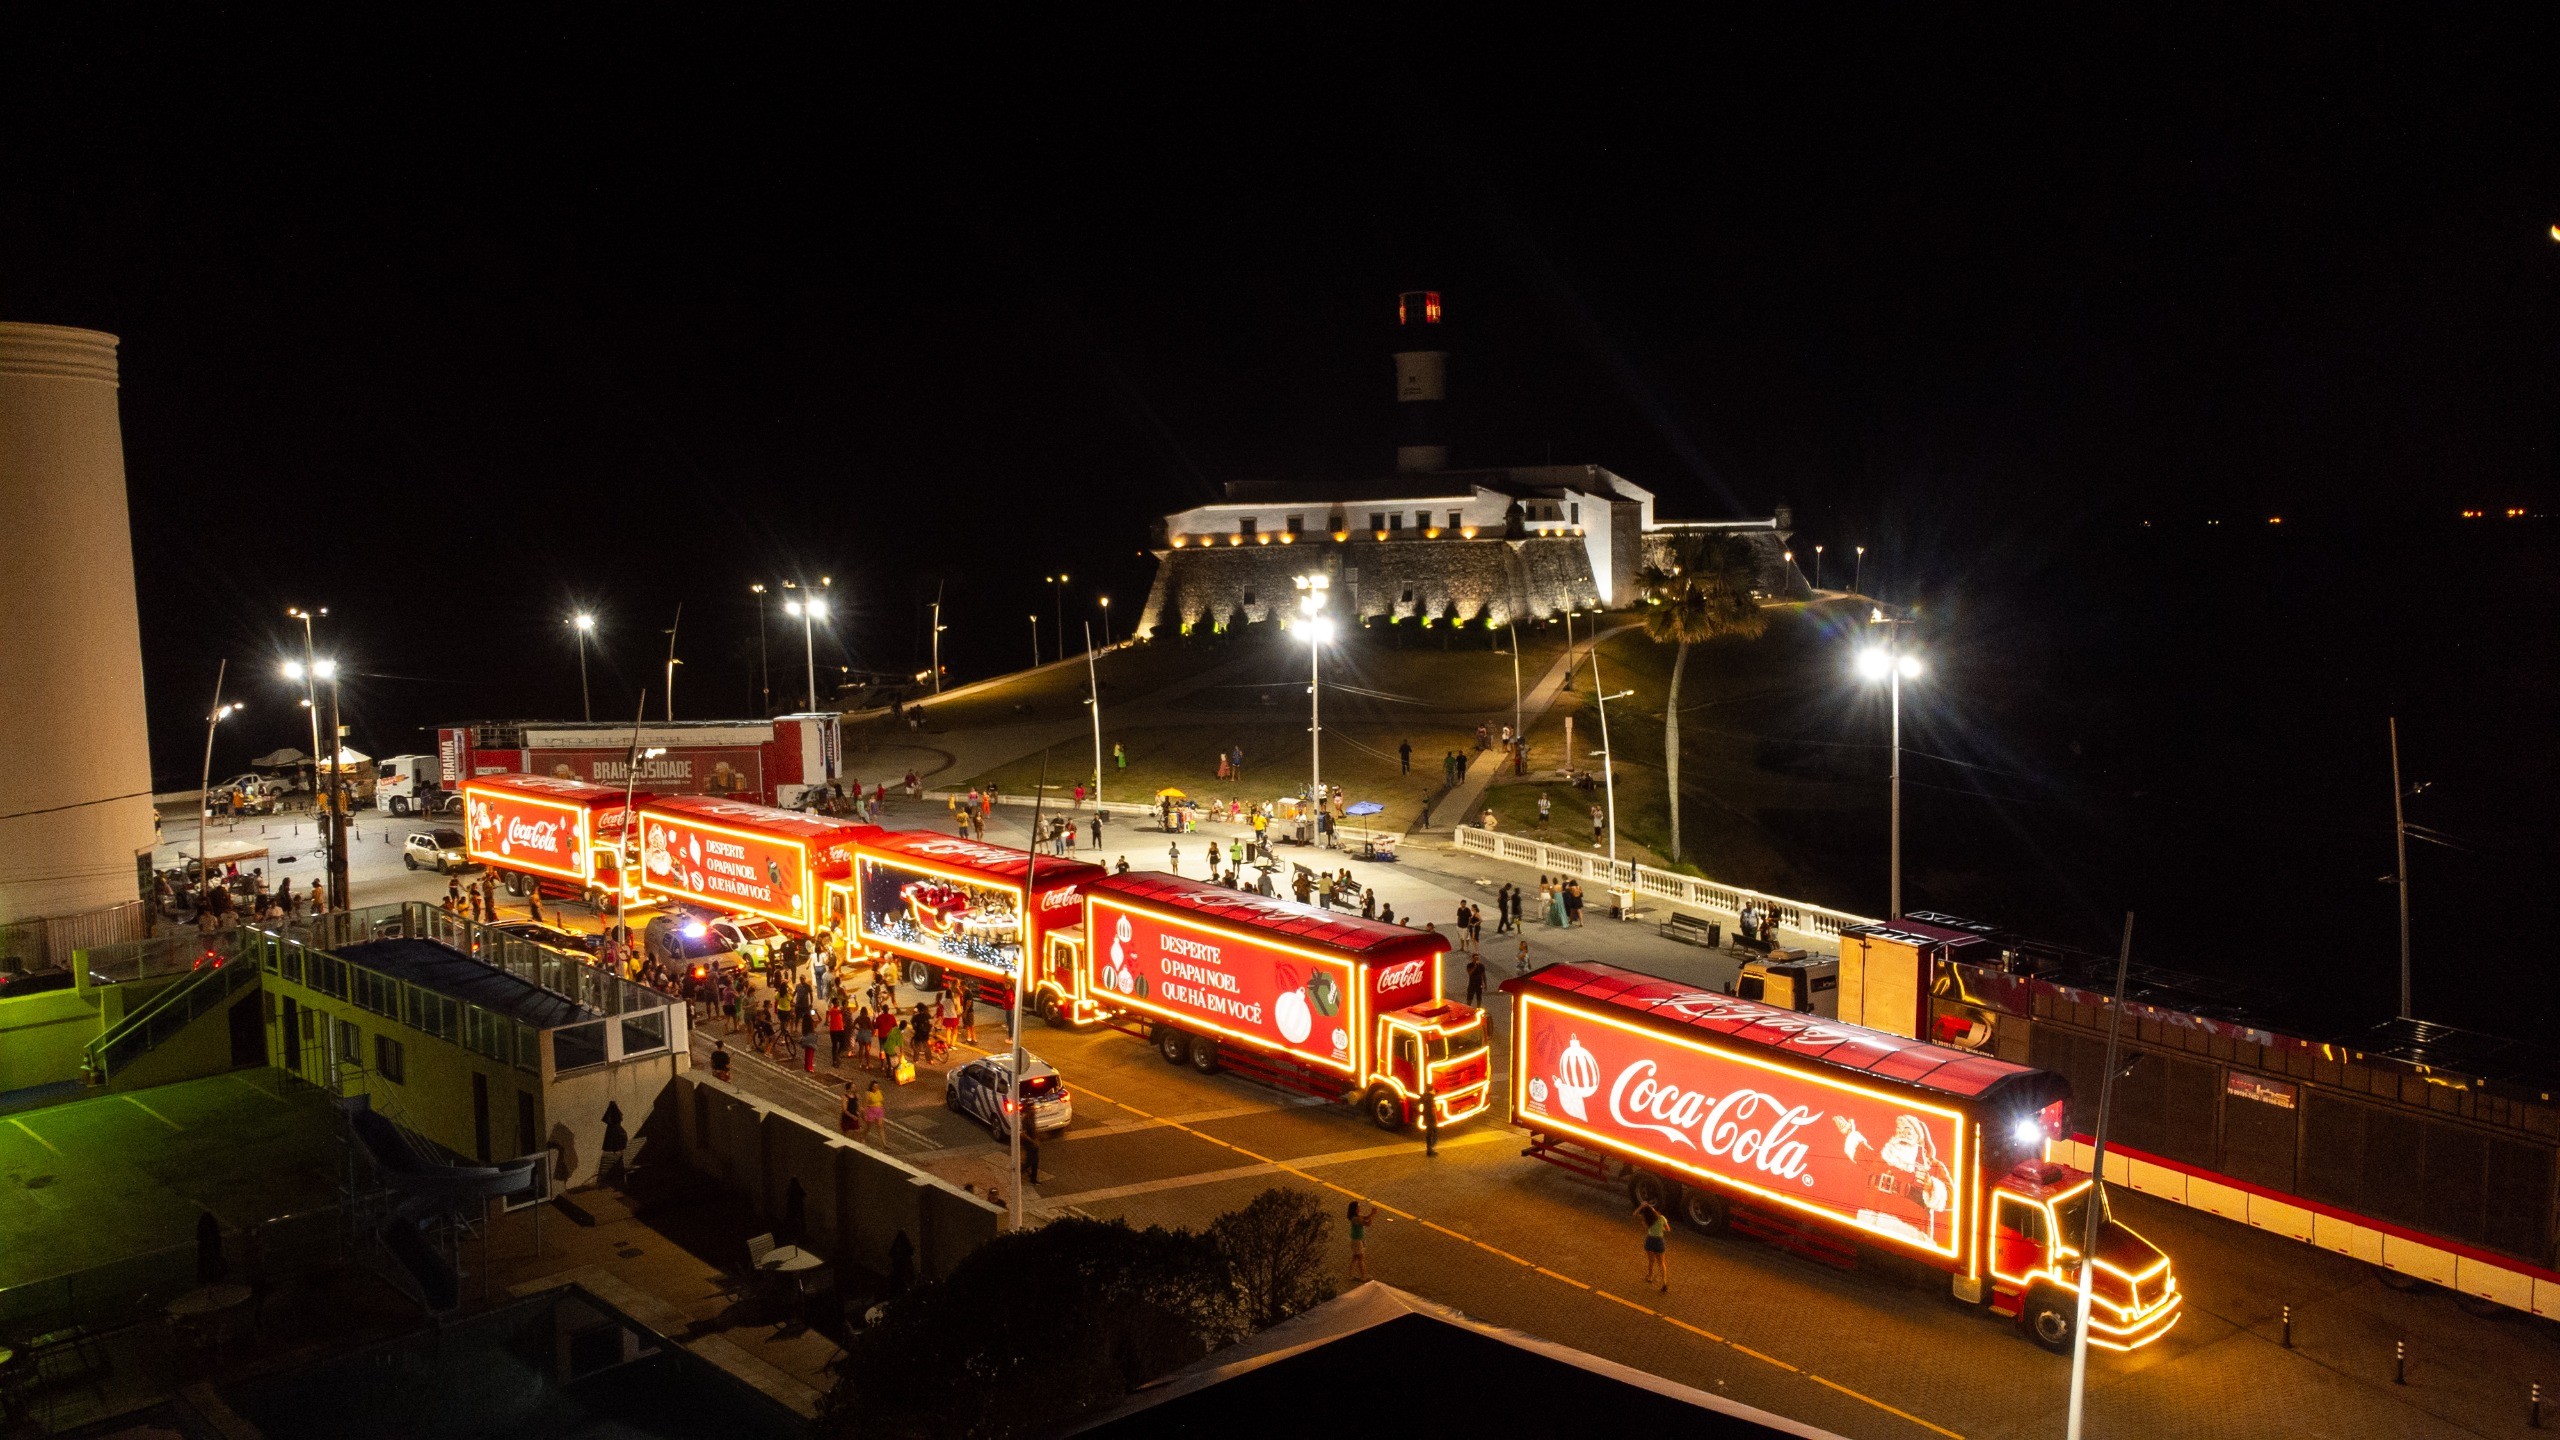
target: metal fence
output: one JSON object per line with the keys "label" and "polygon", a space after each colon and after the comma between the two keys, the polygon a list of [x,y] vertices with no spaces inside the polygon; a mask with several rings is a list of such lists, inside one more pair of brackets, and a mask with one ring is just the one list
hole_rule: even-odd
{"label": "metal fence", "polygon": [[159,992],[84,1047],[84,1061],[92,1084],[107,1082],[116,1071],[180,1031],[198,1017],[222,1007],[256,978],[258,966],[224,957],[211,962],[188,978]]}
{"label": "metal fence", "polygon": [[149,928],[146,908],[139,900],[76,915],[26,919],[0,927],[0,961],[11,961],[20,970],[31,971],[71,966],[78,951],[122,945],[143,939]]}
{"label": "metal fence", "polygon": [[[199,1285],[196,1246],[192,1243],[133,1255],[0,1288],[0,1335],[27,1335],[77,1324],[104,1333],[153,1315],[162,1305]],[[270,1284],[347,1260],[350,1253],[342,1209],[332,1205],[276,1217],[223,1235],[232,1279]]]}
{"label": "metal fence", "polygon": [[1835,942],[1844,927],[1880,923],[1873,918],[1621,860],[1613,865],[1604,855],[1501,834],[1473,826],[1458,826],[1454,832],[1457,850],[1536,867],[1543,871],[1600,883],[1604,887],[1728,916],[1738,915],[1746,905],[1771,912],[1782,929]]}

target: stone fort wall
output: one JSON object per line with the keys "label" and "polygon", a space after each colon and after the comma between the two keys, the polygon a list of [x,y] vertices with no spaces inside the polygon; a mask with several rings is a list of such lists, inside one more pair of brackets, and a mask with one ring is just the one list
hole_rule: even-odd
{"label": "stone fort wall", "polygon": [[[1254,543],[1159,550],[1157,572],[1139,623],[1138,638],[1270,621],[1295,613],[1298,576],[1322,572],[1330,577],[1329,613],[1339,618],[1446,617],[1498,627],[1514,619],[1543,620],[1566,608],[1588,612],[1603,604],[1583,539],[1559,536],[1510,539]],[[1812,591],[1800,571],[1786,559],[1785,537],[1775,530],[1738,531],[1760,553],[1762,593],[1789,600],[1811,599]],[[1655,563],[1663,550],[1662,537],[1645,536],[1639,546],[1643,564]]]}

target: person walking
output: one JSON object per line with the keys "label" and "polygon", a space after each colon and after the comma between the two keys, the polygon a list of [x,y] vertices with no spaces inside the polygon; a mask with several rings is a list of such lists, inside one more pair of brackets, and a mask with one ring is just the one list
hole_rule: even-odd
{"label": "person walking", "polygon": [[1564,891],[1565,921],[1568,928],[1580,927],[1584,900],[1578,879],[1568,879]]}
{"label": "person walking", "polygon": [[1667,1250],[1668,1216],[1648,1202],[1639,1204],[1633,1215],[1644,1227],[1643,1246],[1646,1258],[1645,1283],[1655,1283],[1661,1293],[1668,1293]]}
{"label": "person walking", "polygon": [[860,1118],[862,1130],[873,1138],[875,1146],[883,1150],[887,1149],[885,1095],[879,1080],[874,1079],[864,1094]]}
{"label": "person walking", "polygon": [[839,1126],[840,1133],[850,1138],[858,1137],[863,1127],[862,1111],[851,1081],[844,1081],[842,1087]]}
{"label": "person walking", "polygon": [[894,1011],[884,1011],[879,1020],[878,1038],[881,1052],[881,1073],[895,1078],[900,1065],[906,1031],[898,1022]]}
{"label": "person walking", "polygon": [[1121,742],[1114,742],[1112,752],[1116,771],[1126,772],[1127,764],[1125,751]]}
{"label": "person walking", "polygon": [[1097,810],[1090,824],[1089,833],[1091,848],[1099,851],[1104,845],[1104,812],[1100,810],[1097,799]]}
{"label": "person walking", "polygon": [[1028,1125],[1021,1128],[1020,1151],[1021,1160],[1020,1179],[1024,1184],[1037,1184],[1040,1178],[1040,1152],[1036,1136]]}
{"label": "person walking", "polygon": [[1399,742],[1398,753],[1400,765],[1400,775],[1410,774],[1411,766],[1412,747],[1409,739]]}
{"label": "person walking", "polygon": [[1514,893],[1514,887],[1510,882],[1506,882],[1497,892],[1497,922],[1495,932],[1497,936],[1511,932],[1511,909]]}
{"label": "person walking", "polygon": [[1168,873],[1179,876],[1179,841],[1168,842]]}
{"label": "person walking", "polygon": [[1367,1232],[1375,1217],[1375,1209],[1364,1201],[1355,1198],[1347,1204],[1346,1217],[1350,1242],[1350,1268],[1353,1279],[1364,1282],[1370,1279],[1366,1247]]}
{"label": "person walking", "polygon": [[872,1053],[875,1033],[872,1012],[866,1003],[852,1018],[849,1025],[849,1031],[855,1054],[857,1068],[867,1070],[871,1069]]}
{"label": "person walking", "polygon": [[830,1042],[830,1063],[832,1067],[841,1068],[848,1047],[850,1018],[840,996],[832,1000],[828,1008],[828,1027]]}
{"label": "person walking", "polygon": [[1605,821],[1605,813],[1602,806],[1595,803],[1589,808],[1594,850],[1600,850],[1603,845]]}
{"label": "person walking", "polygon": [[1469,955],[1466,966],[1467,986],[1467,1003],[1472,1007],[1482,1008],[1487,969],[1480,951]]}

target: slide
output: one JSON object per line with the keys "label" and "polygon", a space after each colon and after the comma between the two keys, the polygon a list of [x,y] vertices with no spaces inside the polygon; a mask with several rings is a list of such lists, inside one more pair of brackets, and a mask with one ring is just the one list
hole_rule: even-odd
{"label": "slide", "polygon": [[403,1130],[359,1096],[342,1101],[352,1131],[388,1187],[400,1197],[379,1236],[388,1251],[418,1285],[430,1311],[452,1310],[459,1300],[459,1276],[426,1231],[440,1214],[481,1205],[489,1197],[525,1193],[537,1186],[539,1160],[528,1158],[494,1166],[446,1164],[431,1158]]}

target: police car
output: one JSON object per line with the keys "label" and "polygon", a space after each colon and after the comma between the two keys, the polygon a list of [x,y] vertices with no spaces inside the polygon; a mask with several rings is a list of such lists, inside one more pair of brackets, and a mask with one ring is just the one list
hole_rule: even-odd
{"label": "police car", "polygon": [[[1012,1052],[1008,1050],[974,1060],[951,1070],[946,1077],[946,1106],[986,1124],[997,1136],[1009,1136],[1011,1128],[1007,1116],[1011,1078]],[[1021,1103],[1031,1118],[1030,1133],[1037,1136],[1065,1129],[1072,1120],[1072,1100],[1056,1070],[1028,1054],[1021,1084]]]}

